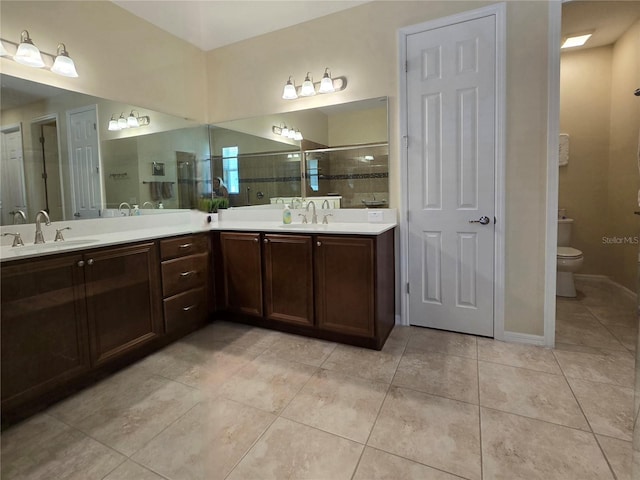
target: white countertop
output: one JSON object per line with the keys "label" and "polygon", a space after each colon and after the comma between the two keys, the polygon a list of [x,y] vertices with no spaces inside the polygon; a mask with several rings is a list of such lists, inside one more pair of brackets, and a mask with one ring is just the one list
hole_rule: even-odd
{"label": "white countertop", "polygon": [[[0,262],[44,256],[65,252],[71,252],[167,237],[210,231],[222,231],[227,230],[278,233],[340,234],[363,235],[378,235],[397,226],[395,215],[385,214],[381,223],[367,223],[353,213],[337,215],[339,220],[350,220],[332,222],[328,224],[310,224],[294,223],[287,225],[283,224],[278,215],[261,213],[257,215],[233,212],[226,213],[217,221],[206,223],[207,215],[197,212],[189,212],[183,214],[153,215],[153,220],[145,219],[142,223],[139,218],[84,220],[80,223],[76,222],[54,222],[50,226],[42,227],[45,234],[46,243],[38,245],[31,244],[35,229],[34,225],[2,226],[2,232],[21,232],[25,246],[13,247],[4,243],[0,248]],[[72,230],[64,232],[65,242],[53,242],[52,238],[55,234],[55,229],[68,225],[73,225]],[[5,242],[11,237],[5,237]]]}

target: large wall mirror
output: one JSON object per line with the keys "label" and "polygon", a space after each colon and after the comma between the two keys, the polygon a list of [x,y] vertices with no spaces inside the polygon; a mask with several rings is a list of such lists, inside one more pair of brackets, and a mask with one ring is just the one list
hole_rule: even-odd
{"label": "large wall mirror", "polygon": [[[213,175],[225,181],[231,206],[257,205],[282,202],[288,203],[309,198],[327,199],[331,207],[355,208],[388,206],[388,121],[387,98],[383,97],[337,105],[216,124],[210,129]],[[303,139],[288,138],[281,133],[293,130]]]}
{"label": "large wall mirror", "polygon": [[[2,149],[0,196],[0,219],[2,225],[33,221],[38,210],[47,210],[52,221],[114,216],[129,213],[128,205],[118,209],[123,202],[132,207],[136,205],[143,210],[196,208],[200,197],[210,193],[212,185],[208,131],[207,125],[135,106],[64,90],[1,74],[1,97],[0,126]],[[121,114],[125,123],[133,116],[139,125],[113,130]]]}
{"label": "large wall mirror", "polygon": [[[0,224],[32,223],[38,210],[47,210],[52,221],[73,220],[129,214],[128,206],[137,205],[143,214],[187,208],[203,208],[203,200],[222,194],[215,177],[226,183],[224,206],[262,205],[312,197],[332,198],[331,207],[360,208],[367,206],[386,206],[388,197],[388,117],[386,97],[339,105],[236,121],[210,126],[136,106],[81,94],[1,74],[0,123],[1,143]],[[119,121],[124,122],[133,116],[140,125],[111,131],[110,126]],[[303,140],[281,136],[285,126],[301,133]]]}

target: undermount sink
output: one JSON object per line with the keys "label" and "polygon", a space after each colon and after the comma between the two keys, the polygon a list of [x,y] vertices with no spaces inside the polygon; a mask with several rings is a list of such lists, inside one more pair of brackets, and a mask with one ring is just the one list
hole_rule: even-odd
{"label": "undermount sink", "polygon": [[98,239],[77,239],[73,240],[67,240],[59,242],[50,242],[39,244],[29,244],[24,246],[14,247],[2,247],[3,254],[9,254],[18,255],[22,252],[45,252],[49,251],[62,250],[79,246],[89,245],[98,242]]}
{"label": "undermount sink", "polygon": [[329,225],[327,224],[320,224],[306,223],[308,224],[300,223],[294,223],[290,224],[279,224],[279,227],[285,229],[291,229],[314,230],[318,230],[327,229]]}

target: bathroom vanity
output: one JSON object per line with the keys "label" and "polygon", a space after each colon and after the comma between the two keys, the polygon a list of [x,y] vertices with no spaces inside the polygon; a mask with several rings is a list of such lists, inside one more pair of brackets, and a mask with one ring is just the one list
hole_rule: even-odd
{"label": "bathroom vanity", "polygon": [[[223,221],[208,225],[201,215],[186,213],[193,219],[181,225],[135,229],[69,238],[66,243],[19,247],[2,246],[1,332],[2,416],[3,428],[87,384],[190,333],[217,317],[310,336],[380,349],[394,326],[394,223],[376,224],[291,225],[287,228],[275,221]],[[4,229],[8,231],[33,227],[27,225]]]}

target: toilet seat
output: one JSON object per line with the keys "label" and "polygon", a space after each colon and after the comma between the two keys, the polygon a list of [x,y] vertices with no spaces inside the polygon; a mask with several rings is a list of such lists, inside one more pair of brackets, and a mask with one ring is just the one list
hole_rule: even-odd
{"label": "toilet seat", "polygon": [[582,257],[583,253],[579,250],[571,247],[563,247],[559,246],[557,249],[557,258],[573,259],[571,258],[576,259]]}

